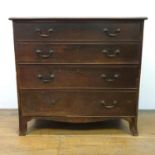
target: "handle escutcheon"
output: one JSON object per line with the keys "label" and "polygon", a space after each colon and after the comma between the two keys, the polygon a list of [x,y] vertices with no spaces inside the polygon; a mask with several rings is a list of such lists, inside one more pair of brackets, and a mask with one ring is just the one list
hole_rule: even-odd
{"label": "handle escutcheon", "polygon": [[112,82],[117,80],[118,79],[120,75],[119,74],[115,74],[111,76],[110,76],[106,74],[101,74],[101,78],[108,82]]}
{"label": "handle escutcheon", "polygon": [[107,57],[111,58],[116,57],[119,53],[120,55],[120,49],[112,50],[114,49],[103,49],[102,52],[104,55],[105,53]]}
{"label": "handle escutcheon", "polygon": [[51,56],[54,52],[55,51],[51,49],[46,53],[48,54],[44,54],[44,51],[40,49],[37,49],[35,52],[38,56],[44,59],[51,57]]}
{"label": "handle escutcheon", "polygon": [[43,38],[47,38],[50,37],[52,32],[53,32],[53,28],[49,28],[47,31],[47,33],[43,33],[41,29],[40,28],[36,28],[35,30],[39,35],[39,36]]}
{"label": "handle escutcheon", "polygon": [[117,28],[113,31],[108,28],[104,28],[103,31],[107,36],[112,37],[116,37],[121,31],[121,29],[119,28]]}
{"label": "handle escutcheon", "polygon": [[48,83],[52,81],[55,77],[55,74],[51,74],[48,76],[44,76],[41,74],[39,74],[38,73],[37,78],[43,82],[44,83]]}
{"label": "handle escutcheon", "polygon": [[101,105],[103,105],[104,108],[109,109],[115,108],[118,104],[118,101],[117,100],[113,100],[111,104],[105,104],[107,103],[103,100],[100,101]]}

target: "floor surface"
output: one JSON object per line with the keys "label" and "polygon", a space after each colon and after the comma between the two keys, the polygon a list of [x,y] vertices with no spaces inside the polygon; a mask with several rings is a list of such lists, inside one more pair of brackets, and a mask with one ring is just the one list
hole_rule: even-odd
{"label": "floor surface", "polygon": [[155,111],[140,111],[139,114],[138,126],[139,130],[139,136],[137,137],[131,136],[128,126],[128,123],[125,121],[108,121],[101,123],[95,123],[83,125],[82,126],[65,123],[58,123],[51,121],[44,121],[40,120],[36,121],[32,120],[28,125],[28,134],[25,136],[18,136],[18,115],[17,110],[13,110],[0,110],[0,155],[155,155]]}

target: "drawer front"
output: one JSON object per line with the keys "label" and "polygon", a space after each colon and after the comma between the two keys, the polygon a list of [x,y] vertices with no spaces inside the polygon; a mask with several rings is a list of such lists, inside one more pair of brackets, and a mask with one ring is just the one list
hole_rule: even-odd
{"label": "drawer front", "polygon": [[24,22],[15,22],[14,25],[14,29],[16,41],[22,41],[29,40],[33,41],[37,40],[46,41],[48,40],[53,41],[102,41],[121,40],[125,41],[134,40],[139,40],[141,36],[140,27],[140,22],[135,22],[129,21],[123,22],[125,21],[114,21],[116,22],[110,21],[105,21],[103,22],[43,22],[45,23],[39,22]]}
{"label": "drawer front", "polygon": [[138,86],[138,67],[134,66],[126,66],[122,65],[114,66],[92,65],[38,65],[20,65],[19,69],[20,87],[21,89],[32,88],[43,88],[47,89],[52,88],[77,88],[75,89],[82,88],[137,88]]}
{"label": "drawer front", "polygon": [[135,64],[139,63],[140,48],[139,44],[116,44],[112,43],[106,44],[62,44],[42,43],[17,43],[16,46],[16,57],[18,62],[43,63],[96,63],[109,64],[113,63],[118,64]]}
{"label": "drawer front", "polygon": [[137,92],[127,91],[73,91],[55,91],[47,90],[49,91],[37,90],[24,91],[26,90],[20,92],[20,99],[21,103],[22,115],[27,116],[122,116],[135,115],[136,113],[137,98],[138,96]]}

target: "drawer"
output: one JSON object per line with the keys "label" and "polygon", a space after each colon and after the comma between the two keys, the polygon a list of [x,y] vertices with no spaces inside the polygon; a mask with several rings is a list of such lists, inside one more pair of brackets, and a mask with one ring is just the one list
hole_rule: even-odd
{"label": "drawer", "polygon": [[20,65],[19,68],[19,78],[20,88],[22,89],[37,88],[42,89],[42,88],[46,89],[53,88],[78,88],[76,89],[83,88],[108,88],[106,89],[113,88],[137,88],[138,86],[138,68],[137,66],[133,66],[115,65],[116,66],[110,65],[111,66],[104,65],[106,66],[100,65]]}
{"label": "drawer", "polygon": [[20,98],[22,113],[22,115],[27,116],[78,116],[76,117],[81,116],[79,117],[86,116],[97,116],[95,117],[102,116],[128,116],[128,115],[132,116],[136,114],[137,101],[138,93],[133,91],[79,91],[81,90],[77,91],[71,90],[73,91],[69,91],[53,90],[55,91],[49,90],[48,91],[42,90],[22,90],[20,93]]}
{"label": "drawer", "polygon": [[137,64],[139,63],[140,55],[140,45],[135,43],[136,44],[129,43],[121,44],[117,43],[95,44],[66,44],[46,43],[30,43],[26,42],[28,43],[17,43],[16,46],[16,54],[17,62],[21,62],[40,63],[90,63],[115,64]]}
{"label": "drawer", "polygon": [[84,22],[15,22],[14,25],[14,32],[16,40],[17,41],[69,41],[110,41],[121,40],[126,41],[135,40],[139,40],[141,36],[140,32],[141,34],[140,22],[129,21],[123,22],[125,21],[117,21],[91,22],[86,22],[82,21]]}

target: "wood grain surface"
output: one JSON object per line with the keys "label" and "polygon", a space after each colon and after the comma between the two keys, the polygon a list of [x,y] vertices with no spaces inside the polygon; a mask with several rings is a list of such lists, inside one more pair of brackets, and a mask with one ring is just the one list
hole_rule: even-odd
{"label": "wood grain surface", "polygon": [[121,122],[109,121],[102,123],[97,123],[95,126],[91,124],[86,124],[82,126],[65,123],[58,123],[51,121],[43,121],[39,120],[34,122],[33,120],[28,124],[29,128],[27,136],[18,136],[18,115],[17,110],[4,110],[0,109],[0,154],[3,155],[51,155],[115,155],[154,155],[155,149],[155,124],[154,126],[155,118],[155,110],[149,111],[140,111],[138,124],[139,128],[139,136],[137,137],[130,136],[130,132],[128,127],[128,123],[124,121]]}

